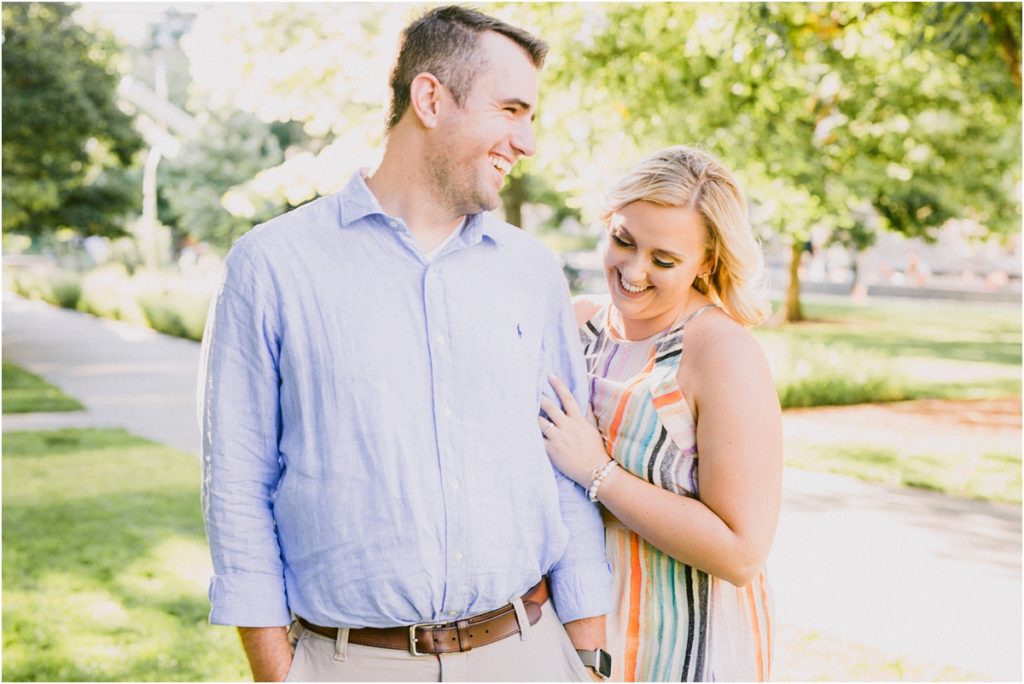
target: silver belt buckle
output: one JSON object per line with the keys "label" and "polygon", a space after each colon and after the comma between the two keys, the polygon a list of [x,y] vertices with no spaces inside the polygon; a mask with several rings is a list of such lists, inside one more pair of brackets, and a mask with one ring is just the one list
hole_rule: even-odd
{"label": "silver belt buckle", "polygon": [[419,653],[416,647],[418,640],[416,636],[416,629],[423,627],[440,627],[440,624],[431,622],[429,623],[417,623],[409,626],[409,651],[412,656],[428,656],[433,654],[427,653]]}

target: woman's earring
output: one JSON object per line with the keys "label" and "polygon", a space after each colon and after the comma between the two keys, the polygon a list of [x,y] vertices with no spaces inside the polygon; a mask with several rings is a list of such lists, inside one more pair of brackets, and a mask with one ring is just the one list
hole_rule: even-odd
{"label": "woman's earring", "polygon": [[699,274],[698,278],[702,280],[705,285],[709,284],[710,273],[708,272],[704,272],[706,273]]}

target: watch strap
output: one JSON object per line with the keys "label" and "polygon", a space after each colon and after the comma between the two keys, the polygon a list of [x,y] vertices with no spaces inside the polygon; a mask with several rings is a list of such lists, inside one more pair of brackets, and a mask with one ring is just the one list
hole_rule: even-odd
{"label": "watch strap", "polygon": [[609,653],[603,649],[589,650],[577,649],[576,651],[584,666],[591,668],[599,675],[606,679],[611,676],[611,657]]}

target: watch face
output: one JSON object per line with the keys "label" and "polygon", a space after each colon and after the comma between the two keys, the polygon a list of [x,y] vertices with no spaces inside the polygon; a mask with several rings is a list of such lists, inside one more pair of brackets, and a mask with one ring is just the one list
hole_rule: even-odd
{"label": "watch face", "polygon": [[597,674],[606,679],[611,676],[611,655],[606,651],[602,649],[594,650],[576,650],[582,662],[585,666],[593,669]]}

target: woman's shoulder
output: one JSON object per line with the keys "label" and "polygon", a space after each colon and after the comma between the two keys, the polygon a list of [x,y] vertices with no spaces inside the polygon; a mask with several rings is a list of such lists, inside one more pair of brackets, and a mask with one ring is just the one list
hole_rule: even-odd
{"label": "woman's shoulder", "polygon": [[751,331],[720,309],[716,308],[699,317],[686,327],[685,335],[686,347],[684,358],[692,365],[713,373],[720,373],[727,370],[730,374],[744,368],[748,368],[751,363],[759,364],[764,362],[764,353]]}
{"label": "woman's shoulder", "polygon": [[577,327],[581,327],[589,321],[603,308],[608,305],[610,299],[609,295],[585,294],[574,296],[572,301],[577,325]]}
{"label": "woman's shoulder", "polygon": [[778,397],[767,356],[752,332],[719,309],[700,318],[704,325],[687,326],[685,345],[677,376],[680,387],[690,402],[695,419],[708,410],[728,410],[731,415],[740,415],[749,410],[778,410]]}

